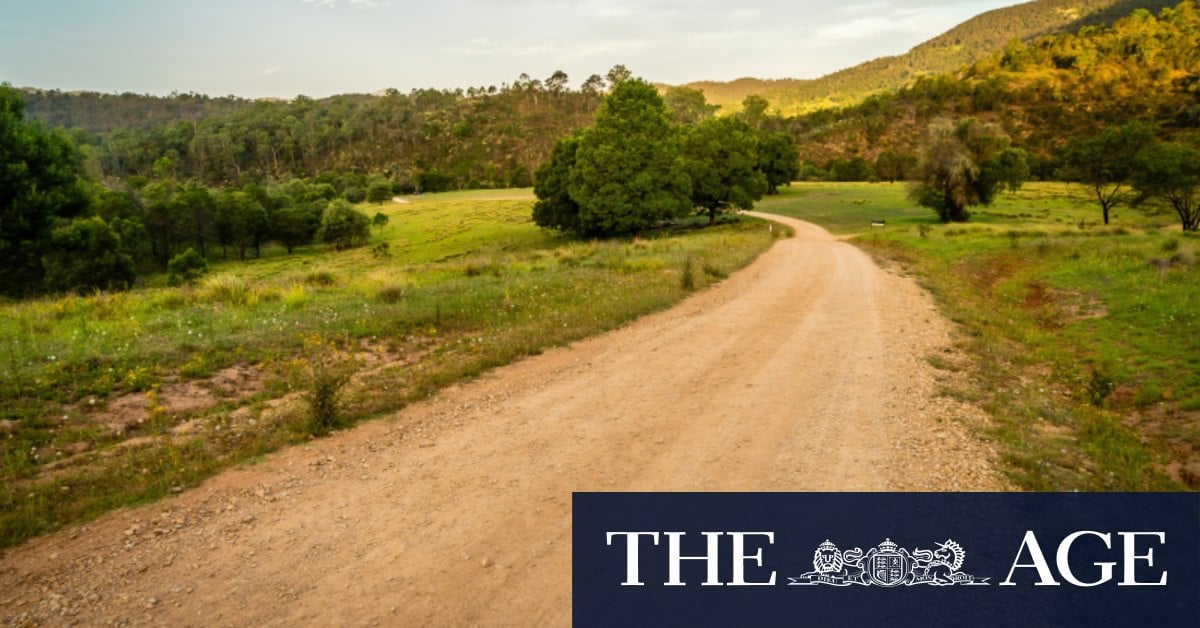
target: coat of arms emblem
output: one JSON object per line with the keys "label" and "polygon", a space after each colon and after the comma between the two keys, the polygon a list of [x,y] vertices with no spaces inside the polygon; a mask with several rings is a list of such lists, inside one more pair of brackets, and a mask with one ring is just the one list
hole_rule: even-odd
{"label": "coat of arms emblem", "polygon": [[971,585],[987,585],[987,578],[978,578],[960,571],[966,556],[966,549],[951,539],[934,544],[934,549],[904,549],[889,538],[864,553],[859,547],[842,551],[829,539],[819,545],[814,553],[812,571],[789,579],[792,585],[822,585],[843,586],[856,585],[889,587],[925,584],[939,586],[962,584]]}

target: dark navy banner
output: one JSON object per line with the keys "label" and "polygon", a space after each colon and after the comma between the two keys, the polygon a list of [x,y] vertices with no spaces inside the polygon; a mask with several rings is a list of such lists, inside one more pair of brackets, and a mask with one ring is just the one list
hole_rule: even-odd
{"label": "dark navy banner", "polygon": [[1200,626],[1200,493],[575,493],[573,503],[573,618],[576,626],[922,626]]}

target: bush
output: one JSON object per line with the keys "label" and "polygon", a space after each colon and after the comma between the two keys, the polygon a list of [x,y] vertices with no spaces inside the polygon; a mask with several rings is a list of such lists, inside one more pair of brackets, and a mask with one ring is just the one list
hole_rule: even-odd
{"label": "bush", "polygon": [[329,368],[329,364],[321,364],[314,367],[310,387],[306,399],[310,405],[305,428],[306,433],[315,436],[322,436],[344,425],[344,420],[339,410],[339,397],[350,377],[343,369]]}
{"label": "bush", "polygon": [[365,244],[369,237],[370,219],[363,213],[357,210],[347,202],[343,200],[335,200],[328,205],[322,214],[320,227],[317,234],[318,239],[340,251]]}
{"label": "bush", "polygon": [[124,250],[120,239],[104,220],[98,217],[76,219],[63,227],[54,229],[50,239],[49,252],[43,256],[42,263],[45,270],[45,283],[50,289],[84,291],[92,289],[124,289],[132,285],[135,276],[134,261]]}
{"label": "bush", "polygon": [[209,270],[207,262],[194,248],[190,248],[172,258],[167,265],[170,273],[169,280],[170,285],[175,286],[196,281]]}

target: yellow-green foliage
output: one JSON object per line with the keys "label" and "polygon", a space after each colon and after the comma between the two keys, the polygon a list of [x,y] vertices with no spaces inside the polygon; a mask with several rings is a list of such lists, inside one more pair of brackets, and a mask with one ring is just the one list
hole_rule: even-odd
{"label": "yellow-green foliage", "polygon": [[[6,465],[0,473],[0,544],[6,544],[121,505],[167,494],[171,487],[192,484],[217,469],[362,418],[391,411],[438,388],[531,353],[616,326],[683,298],[678,270],[690,255],[723,270],[740,268],[772,243],[772,233],[758,220],[713,228],[643,233],[643,240],[580,241],[536,228],[531,221],[532,194],[523,190],[429,195],[383,206],[390,221],[371,244],[389,243],[389,257],[374,256],[367,247],[337,253],[320,246],[288,256],[282,249],[264,248],[262,259],[214,263],[211,273],[197,286],[146,288],[116,295],[69,296],[0,304],[0,418],[19,426],[11,438],[0,439]],[[266,380],[264,392],[191,414],[168,412],[170,388],[182,381],[207,378],[234,365],[255,367]],[[130,393],[144,396],[151,417],[119,434],[95,423],[93,411]],[[48,459],[33,454],[58,451],[83,440],[94,448],[73,466],[58,470],[53,479],[39,475]],[[308,392],[312,415],[283,403],[266,419],[265,402],[291,392]],[[206,424],[183,440],[167,432],[185,420]],[[325,357],[338,367],[336,379],[315,378]],[[719,275],[695,272],[695,288],[719,279]],[[123,439],[141,437],[139,448],[118,448]],[[230,418],[239,404],[252,420]]]}

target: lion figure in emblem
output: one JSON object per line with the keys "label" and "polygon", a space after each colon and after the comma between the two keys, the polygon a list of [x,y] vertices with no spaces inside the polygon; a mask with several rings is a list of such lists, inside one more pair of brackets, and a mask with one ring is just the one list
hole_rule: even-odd
{"label": "lion figure in emblem", "polygon": [[803,575],[810,577],[815,576],[837,577],[850,581],[860,581],[864,571],[860,564],[862,553],[860,549],[856,548],[842,552],[830,540],[826,540],[814,551],[813,560],[813,571]]}

